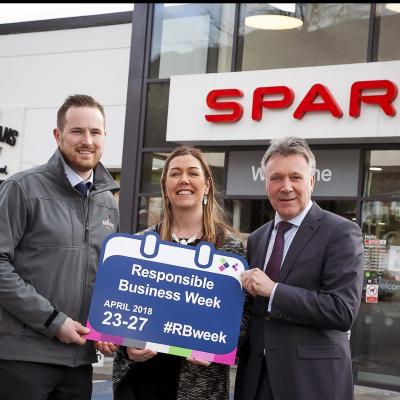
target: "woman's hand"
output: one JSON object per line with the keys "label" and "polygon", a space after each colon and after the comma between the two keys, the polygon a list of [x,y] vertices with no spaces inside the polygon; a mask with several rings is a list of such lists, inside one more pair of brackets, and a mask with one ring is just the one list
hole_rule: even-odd
{"label": "woman's hand", "polygon": [[211,364],[211,362],[203,360],[197,359],[190,357],[185,358],[190,362],[196,365],[199,365],[207,367]]}
{"label": "woman's hand", "polygon": [[100,351],[103,354],[107,356],[113,356],[116,351],[117,351],[118,347],[119,346],[114,344],[110,342],[97,341],[99,342],[95,342],[94,346],[96,350]]}
{"label": "woman's hand", "polygon": [[143,362],[148,360],[155,356],[157,352],[147,349],[139,349],[131,347],[127,347],[127,350],[128,358],[133,361],[138,362]]}

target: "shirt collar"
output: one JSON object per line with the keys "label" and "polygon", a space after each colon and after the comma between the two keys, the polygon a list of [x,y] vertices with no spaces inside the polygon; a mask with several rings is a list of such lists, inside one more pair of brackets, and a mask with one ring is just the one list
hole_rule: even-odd
{"label": "shirt collar", "polygon": [[65,161],[66,160],[62,160],[63,163],[66,176],[70,183],[73,187],[79,183],[81,182],[90,183],[90,188],[93,184],[93,169],[91,172],[90,176],[86,181],[82,179],[82,177],[75,172]]}
{"label": "shirt collar", "polygon": [[[289,222],[298,227],[299,227],[307,214],[311,208],[313,204],[312,200],[310,198],[309,202],[302,212],[293,218],[287,221]],[[275,213],[274,225],[274,229],[275,229],[277,224],[281,221],[283,221],[283,220],[279,215],[278,213]]]}

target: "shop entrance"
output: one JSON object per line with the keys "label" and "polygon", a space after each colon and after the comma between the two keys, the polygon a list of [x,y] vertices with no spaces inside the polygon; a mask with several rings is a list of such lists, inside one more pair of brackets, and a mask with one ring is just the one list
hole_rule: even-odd
{"label": "shop entrance", "polygon": [[362,228],[364,240],[364,289],[360,312],[352,330],[352,346],[355,381],[363,385],[376,386],[399,391],[400,387],[399,375],[400,367],[400,349],[399,345],[400,331],[400,201],[367,201],[363,203],[362,218]]}

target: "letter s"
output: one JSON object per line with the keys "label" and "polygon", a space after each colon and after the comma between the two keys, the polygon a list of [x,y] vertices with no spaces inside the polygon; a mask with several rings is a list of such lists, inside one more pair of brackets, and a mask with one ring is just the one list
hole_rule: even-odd
{"label": "letter s", "polygon": [[211,114],[205,115],[205,119],[209,122],[216,123],[229,123],[236,122],[240,120],[243,114],[243,107],[239,103],[232,101],[217,101],[221,97],[243,97],[243,92],[238,89],[219,89],[217,90],[213,90],[208,93],[206,101],[209,108],[219,111],[222,110],[231,110],[231,113],[219,114]]}

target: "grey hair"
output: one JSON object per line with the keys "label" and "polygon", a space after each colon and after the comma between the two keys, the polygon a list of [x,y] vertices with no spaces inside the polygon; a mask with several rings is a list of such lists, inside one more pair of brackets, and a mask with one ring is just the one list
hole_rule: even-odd
{"label": "grey hair", "polygon": [[264,155],[261,162],[261,171],[265,177],[265,171],[266,163],[272,158],[279,155],[286,156],[295,154],[303,156],[307,162],[310,168],[311,176],[314,176],[316,169],[316,162],[315,157],[305,140],[302,138],[291,136],[287,137],[272,139],[270,145],[268,149]]}

